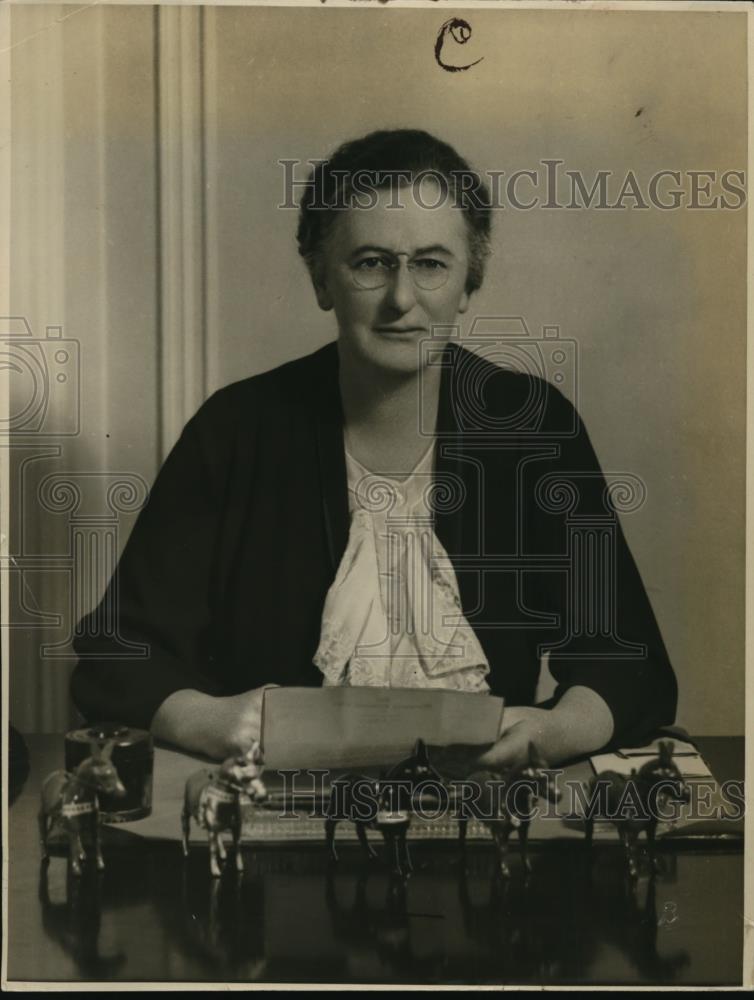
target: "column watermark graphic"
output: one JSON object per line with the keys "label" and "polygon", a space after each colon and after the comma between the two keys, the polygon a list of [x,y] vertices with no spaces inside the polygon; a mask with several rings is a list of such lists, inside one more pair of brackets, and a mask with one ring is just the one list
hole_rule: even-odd
{"label": "column watermark graphic", "polygon": [[[577,340],[562,336],[558,325],[546,325],[536,337],[521,316],[476,316],[465,337],[458,326],[437,328],[417,346],[423,365],[439,368],[446,382],[450,413],[441,426],[423,425],[424,405],[418,407],[419,434],[436,447],[432,467],[421,465],[406,481],[405,472],[363,473],[352,488],[358,507],[371,515],[377,549],[382,545],[385,634],[358,644],[358,654],[400,659],[394,639],[402,633],[422,637],[425,658],[463,656],[462,631],[541,629],[540,655],[550,652],[560,659],[624,660],[646,657],[646,647],[621,634],[619,621],[621,530],[619,516],[632,515],[646,504],[648,488],[639,476],[627,471],[601,471],[578,414],[580,349]],[[455,576],[460,590],[453,607],[437,598],[436,576]],[[451,552],[438,545],[438,536],[450,542],[461,532]],[[515,600],[503,601],[501,595],[512,590]],[[448,628],[460,630],[450,643]],[[550,596],[562,590],[562,600]]]}
{"label": "column watermark graphic", "polygon": [[[25,316],[0,317],[0,366],[7,372],[8,412],[0,417],[0,446],[8,448],[14,464],[11,480],[11,521],[7,552],[1,559],[10,585],[10,618],[5,626],[15,634],[40,633],[39,660],[71,659],[75,655],[86,656],[148,658],[149,645],[127,641],[121,634],[116,565],[131,522],[148,498],[149,486],[139,473],[70,469],[74,459],[71,447],[82,439],[81,375],[82,353],[79,341],[65,335],[61,325],[46,325],[43,335],[36,335]],[[78,638],[94,639],[96,634],[108,647],[98,655],[89,641],[86,654],[73,654],[70,644]],[[54,600],[54,609],[40,605]]]}

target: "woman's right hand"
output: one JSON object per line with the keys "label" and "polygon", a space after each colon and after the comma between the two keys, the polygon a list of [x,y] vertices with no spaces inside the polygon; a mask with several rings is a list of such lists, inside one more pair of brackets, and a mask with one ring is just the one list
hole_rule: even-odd
{"label": "woman's right hand", "polygon": [[266,689],[279,686],[274,684],[269,684],[237,695],[215,698],[215,721],[211,726],[212,732],[219,738],[219,747],[223,749],[221,756],[226,757],[247,752],[254,741],[259,741],[261,733],[261,717],[263,697]]}
{"label": "woman's right hand", "polygon": [[162,704],[152,720],[151,730],[154,736],[186,751],[204,754],[216,760],[222,760],[230,756],[246,753],[254,741],[260,739],[262,702],[265,689],[279,685],[270,684],[233,696],[214,697],[195,690],[179,690],[170,695]]}

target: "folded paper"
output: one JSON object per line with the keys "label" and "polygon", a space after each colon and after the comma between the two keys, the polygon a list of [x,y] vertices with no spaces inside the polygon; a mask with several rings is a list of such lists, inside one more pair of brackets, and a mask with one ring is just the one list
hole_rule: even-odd
{"label": "folded paper", "polygon": [[273,768],[343,768],[390,765],[408,757],[419,737],[429,745],[444,746],[456,744],[489,745],[497,739],[502,724],[503,700],[490,695],[430,689],[353,687],[311,688],[278,687],[265,690],[262,717],[262,743],[266,766]]}

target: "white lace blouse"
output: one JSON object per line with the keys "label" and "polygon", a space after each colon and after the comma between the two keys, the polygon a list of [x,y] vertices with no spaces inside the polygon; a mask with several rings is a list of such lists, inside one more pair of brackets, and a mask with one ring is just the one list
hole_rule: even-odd
{"label": "white lace blouse", "polygon": [[432,487],[433,444],[410,475],[401,481],[370,472],[346,451],[351,522],[347,547],[324,605],[320,642],[313,662],[324,674],[324,685],[432,687],[479,693],[490,690],[485,679],[490,669],[477,637],[462,613],[455,573],[443,546],[433,531],[431,511],[428,502]]}

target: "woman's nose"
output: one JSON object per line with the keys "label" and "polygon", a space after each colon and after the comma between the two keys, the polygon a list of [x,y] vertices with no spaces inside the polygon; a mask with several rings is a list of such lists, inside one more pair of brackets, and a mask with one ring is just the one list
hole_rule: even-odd
{"label": "woman's nose", "polygon": [[406,312],[416,303],[416,288],[411,274],[406,263],[402,262],[392,272],[386,290],[386,295],[388,302],[401,312]]}

